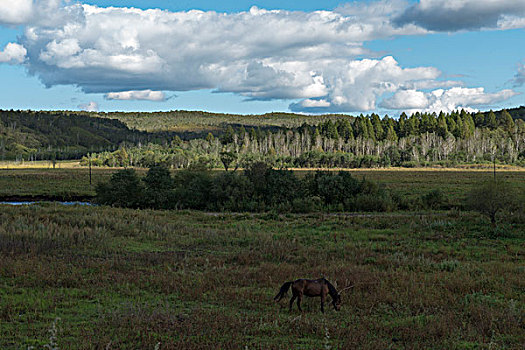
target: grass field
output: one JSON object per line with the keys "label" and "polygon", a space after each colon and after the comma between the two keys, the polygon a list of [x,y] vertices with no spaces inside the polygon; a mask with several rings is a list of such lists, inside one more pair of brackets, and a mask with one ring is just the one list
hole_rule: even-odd
{"label": "grass field", "polygon": [[[79,167],[71,163],[64,163],[55,169],[43,167],[39,168],[0,168],[0,198],[13,197],[29,197],[61,199],[67,200],[71,198],[84,197],[88,198],[95,195],[95,184],[99,182],[106,182],[117,169],[113,168],[92,168],[92,185],[89,184],[89,170],[84,167]],[[393,169],[355,169],[347,170],[358,179],[364,177],[375,182],[380,183],[403,196],[416,197],[435,189],[441,189],[450,202],[459,202],[468,191],[479,182],[492,178],[492,171],[488,169],[481,170],[477,169],[466,170],[452,169],[415,169],[395,168]],[[497,176],[525,189],[525,169],[521,168],[498,169]],[[313,170],[294,170],[299,174],[304,174]],[[145,174],[146,169],[138,169],[139,174]]]}
{"label": "grass field", "polygon": [[[52,203],[17,207],[0,205],[0,349],[39,349],[55,343],[61,349],[286,349],[294,348],[307,349],[522,349],[525,344],[525,226],[522,218],[502,220],[498,227],[492,227],[487,219],[474,213],[456,210],[428,212],[396,212],[385,214],[326,214],[298,215],[214,213],[179,211],[132,210],[103,207],[66,207]],[[0,169],[0,197],[29,196],[56,198],[88,197],[94,195],[94,186],[89,186],[89,169],[72,167]],[[415,198],[439,187],[451,203],[460,203],[465,194],[479,182],[492,176],[489,171],[459,170],[351,170],[357,178],[366,177],[410,198]],[[277,305],[271,300],[284,282],[303,277],[316,278],[324,276],[340,288],[352,284],[356,286],[344,294],[342,311],[336,312],[331,308],[324,314],[319,313],[319,299],[306,299],[303,303],[304,312],[288,311],[286,300]],[[525,171],[509,170],[497,174],[517,186],[525,187]],[[116,169],[94,168],[93,182],[106,181]]]}
{"label": "grass field", "polygon": [[[266,214],[249,215],[190,212],[141,211],[98,207],[65,207],[49,204],[29,207],[0,207],[0,349],[42,348],[49,340],[55,323],[56,344],[62,349],[173,349],[291,349],[346,349],[353,348],[376,349],[521,349],[525,343],[524,224],[508,222],[496,229],[502,237],[494,238],[494,231],[483,217],[470,213],[444,212],[413,215],[402,213],[357,216],[305,215],[278,216]],[[302,315],[296,308],[290,313],[284,300],[278,305],[271,300],[282,283],[298,278],[325,276],[339,287],[355,283],[355,288],[343,295],[343,306],[340,312],[329,309],[321,315],[318,299],[305,299]]]}

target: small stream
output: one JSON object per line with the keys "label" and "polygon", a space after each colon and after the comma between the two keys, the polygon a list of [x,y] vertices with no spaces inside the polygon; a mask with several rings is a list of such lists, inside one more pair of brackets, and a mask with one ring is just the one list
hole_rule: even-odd
{"label": "small stream", "polygon": [[22,206],[27,205],[32,205],[46,203],[51,203],[68,206],[78,205],[83,206],[92,206],[93,204],[89,202],[73,201],[0,201],[0,205]]}

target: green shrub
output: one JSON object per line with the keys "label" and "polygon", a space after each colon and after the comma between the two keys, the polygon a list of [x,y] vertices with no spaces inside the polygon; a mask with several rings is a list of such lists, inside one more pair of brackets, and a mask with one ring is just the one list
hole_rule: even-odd
{"label": "green shrub", "polygon": [[421,195],[421,200],[424,206],[429,209],[438,209],[442,207],[443,206],[445,201],[445,197],[443,193],[440,189],[434,189],[422,196]]}
{"label": "green shrub", "polygon": [[297,198],[293,200],[292,205],[292,212],[297,213],[307,213],[319,211],[322,207],[322,201],[319,197],[313,196],[302,198]]}
{"label": "green shrub", "polygon": [[281,212],[311,212],[325,209],[342,212],[346,210],[361,211],[391,211],[396,207],[396,203],[385,190],[373,182],[366,180],[358,181],[347,172],[332,173],[320,172],[308,176],[303,180],[297,177],[292,171],[271,169],[266,163],[255,162],[242,174],[231,172],[225,172],[212,176],[212,172],[192,169],[181,170],[172,178],[168,169],[162,166],[153,166],[141,181],[132,168],[115,173],[107,184],[100,184],[97,188],[97,203],[102,204],[136,208],[140,207],[159,209],[189,209],[223,211],[253,211],[258,212],[270,210]]}
{"label": "green shrub", "polygon": [[120,207],[137,208],[143,204],[144,187],[134,169],[123,169],[114,173],[108,183],[99,183],[96,187],[96,192],[95,203]]}
{"label": "green shrub", "polygon": [[200,171],[184,170],[177,173],[175,177],[175,183],[174,198],[176,202],[175,207],[180,208],[197,209],[202,210],[207,208],[210,203],[212,183],[212,179],[210,173],[206,171]]}
{"label": "green shrub", "polygon": [[225,172],[219,174],[213,178],[210,194],[210,209],[216,210],[239,211],[251,211],[247,208],[253,208],[253,204],[250,204],[253,196],[253,189],[249,181],[245,176],[241,176],[236,173],[228,172],[230,173]]}
{"label": "green shrub", "polygon": [[497,224],[497,215],[504,211],[510,211],[519,206],[519,202],[520,193],[516,192],[518,190],[511,188],[510,184],[502,180],[491,180],[478,185],[467,195],[466,202],[466,206],[472,210],[474,210],[488,217],[493,225]]}
{"label": "green shrub", "polygon": [[145,184],[145,190],[143,203],[145,207],[159,209],[169,209],[174,207],[175,202],[174,181],[170,174],[169,170],[163,166],[156,166],[151,168],[150,168],[147,174],[143,179],[143,183]]}
{"label": "green shrub", "polygon": [[378,195],[378,193],[370,194],[364,194],[364,193],[356,196],[353,201],[349,203],[349,207],[355,211],[374,212],[387,212],[391,211],[395,209],[395,205],[390,196],[384,195]]}

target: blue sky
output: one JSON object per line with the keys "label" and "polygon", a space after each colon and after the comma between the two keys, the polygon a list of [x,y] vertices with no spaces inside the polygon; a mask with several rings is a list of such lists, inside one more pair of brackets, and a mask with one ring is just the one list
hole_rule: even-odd
{"label": "blue sky", "polygon": [[304,113],[372,113],[397,115],[403,111],[448,111],[459,108],[488,110],[525,105],[525,1],[505,0],[426,0],[414,1],[392,0],[366,1],[228,1],[96,0],[90,1],[20,0],[14,6],[11,0],[0,0],[0,109],[90,109],[104,111],[150,111],[183,109],[246,114],[276,111],[292,111]]}

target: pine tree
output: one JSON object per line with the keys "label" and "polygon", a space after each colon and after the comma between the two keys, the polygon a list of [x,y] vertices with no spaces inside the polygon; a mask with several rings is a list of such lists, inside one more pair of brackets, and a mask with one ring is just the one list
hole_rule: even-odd
{"label": "pine tree", "polygon": [[343,138],[346,141],[350,140],[348,139],[353,139],[353,132],[351,124],[349,120],[347,119],[338,119],[336,123],[337,129],[339,136]]}
{"label": "pine tree", "polygon": [[481,113],[476,113],[474,117],[474,122],[476,127],[480,128],[485,126],[485,116]]}
{"label": "pine tree", "polygon": [[465,129],[464,137],[468,138],[472,136],[474,134],[475,128],[475,124],[471,114],[470,113],[466,113],[464,117],[464,131]]}
{"label": "pine tree", "polygon": [[395,132],[394,128],[392,124],[390,124],[387,129],[386,135],[385,139],[389,141],[393,141],[393,142],[397,141],[398,138]]}
{"label": "pine tree", "polygon": [[500,122],[504,129],[507,133],[512,134],[515,130],[515,125],[514,121],[512,117],[507,110],[504,109],[501,113],[501,117]]}
{"label": "pine tree", "polygon": [[325,136],[330,139],[338,139],[339,137],[339,135],[336,127],[334,123],[330,120],[328,120],[323,126]]}
{"label": "pine tree", "polygon": [[497,121],[495,113],[491,110],[490,110],[488,115],[486,119],[485,125],[489,128],[493,130],[497,128]]}
{"label": "pine tree", "polygon": [[407,116],[405,112],[401,113],[398,123],[398,133],[399,137],[403,137],[407,136],[406,124]]}
{"label": "pine tree", "polygon": [[375,130],[374,132],[374,127],[370,119],[368,118],[366,118],[366,123],[368,134],[368,138],[369,138],[375,141],[376,139]]}
{"label": "pine tree", "polygon": [[376,114],[372,114],[372,121],[374,132],[375,139],[379,141],[384,139],[385,133],[380,117]]}

